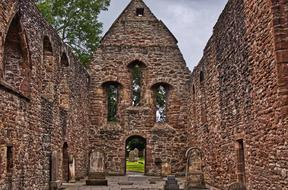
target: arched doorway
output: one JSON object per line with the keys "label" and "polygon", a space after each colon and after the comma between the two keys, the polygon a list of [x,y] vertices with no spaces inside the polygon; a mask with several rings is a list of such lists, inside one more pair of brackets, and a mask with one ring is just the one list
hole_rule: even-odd
{"label": "arched doorway", "polygon": [[69,180],[69,160],[68,145],[66,141],[63,146],[63,150],[62,151],[63,155],[62,166],[62,170],[63,180],[66,182],[70,181]]}
{"label": "arched doorway", "polygon": [[125,143],[125,161],[126,159],[125,166],[125,174],[133,172],[145,174],[146,170],[146,139],[140,136],[136,135],[128,137]]}

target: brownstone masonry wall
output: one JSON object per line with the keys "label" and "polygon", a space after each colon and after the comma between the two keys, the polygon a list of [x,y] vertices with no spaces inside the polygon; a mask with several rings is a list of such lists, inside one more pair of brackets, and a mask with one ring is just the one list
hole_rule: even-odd
{"label": "brownstone masonry wall", "polygon": [[253,0],[246,1],[240,0],[229,0],[214,29],[214,32],[205,49],[203,58],[192,73],[190,114],[191,126],[188,132],[188,138],[191,146],[198,147],[203,150],[205,159],[204,168],[207,182],[224,190],[230,184],[237,181],[243,182],[250,190],[275,189],[288,189],[288,166],[287,153],[288,149],[287,134],[287,35],[287,1]]}
{"label": "brownstone masonry wall", "polygon": [[[77,178],[83,178],[87,173],[87,161],[88,155],[86,143],[88,132],[89,121],[87,112],[89,76],[85,70],[74,57],[70,49],[63,43],[54,31],[41,16],[34,3],[28,0],[17,1],[9,0],[2,0],[0,4],[0,107],[0,189],[9,189],[18,190],[22,189],[41,190],[48,189],[51,179],[51,166],[57,165],[55,172],[56,180],[63,181],[68,179],[68,159],[63,157],[63,148],[65,141],[68,146],[68,156],[72,155],[76,161],[76,172]],[[51,163],[51,156],[53,151],[57,151],[56,163]]]}
{"label": "brownstone masonry wall", "polygon": [[[226,189],[231,184],[237,181],[243,183],[251,190],[288,189],[288,136],[287,132],[288,120],[288,5],[287,0],[229,0],[214,29],[213,34],[204,51],[204,56],[191,74],[185,63],[174,36],[164,24],[156,18],[142,0],[133,0],[114,23],[102,40],[100,46],[95,53],[89,70],[91,78],[75,57],[70,49],[60,39],[54,30],[42,17],[32,1],[28,0],[1,0],[0,6],[0,189],[24,190],[47,190],[51,181],[58,182],[69,181],[68,163],[72,156],[76,162],[76,179],[87,177],[89,152],[95,149],[104,150],[106,170],[110,174],[125,175],[125,141],[132,136],[140,136],[146,139],[146,161],[145,174],[150,175],[161,175],[161,164],[167,163],[172,166],[172,173],[182,175],[185,170],[185,152],[188,147],[196,147],[202,150],[204,157],[204,172],[207,183],[220,189]],[[164,122],[156,122],[156,90],[160,85],[166,90],[166,118]],[[137,62],[142,73],[139,105],[132,105],[132,68]],[[112,84],[117,87],[117,112],[112,121],[108,120],[108,92],[107,87]]]}
{"label": "brownstone masonry wall", "polygon": [[[161,171],[161,164],[168,163],[172,165],[172,172],[178,174],[183,174],[185,167],[183,154],[184,155],[187,148],[186,129],[188,123],[186,110],[188,109],[187,104],[187,82],[189,81],[190,73],[180,52],[177,46],[177,41],[164,24],[155,17],[144,3],[140,0],[133,0],[115,22],[103,39],[99,48],[96,52],[91,67],[91,81],[90,98],[91,108],[90,113],[91,129],[90,134],[91,149],[99,147],[105,151],[106,156],[106,167],[109,174],[125,174],[125,142],[128,137],[135,135],[139,135],[146,139],[147,143],[146,152],[146,169],[145,173],[151,175],[160,175]],[[168,88],[167,107],[167,120],[163,123],[156,123],[155,92],[155,88],[158,84],[162,84]],[[119,85],[119,92],[117,116],[117,121],[111,122],[107,121],[107,94],[105,86],[111,82]],[[142,77],[141,88],[141,100],[139,106],[132,106],[132,75],[129,66],[136,61],[141,62]],[[140,16],[136,14],[138,8],[143,8],[144,15]]]}

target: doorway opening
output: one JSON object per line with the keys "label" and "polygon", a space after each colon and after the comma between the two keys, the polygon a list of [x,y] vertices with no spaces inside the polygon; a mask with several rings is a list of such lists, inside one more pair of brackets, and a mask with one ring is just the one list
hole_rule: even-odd
{"label": "doorway opening", "polygon": [[134,135],[136,136],[132,136],[127,139],[125,145],[125,161],[126,159],[125,166],[125,174],[130,173],[134,173],[145,174],[146,170],[146,139],[140,136]]}
{"label": "doorway opening", "polygon": [[63,157],[62,165],[63,169],[62,167],[63,171],[62,169],[63,173],[62,173],[63,175],[63,180],[66,182],[70,181],[69,180],[69,160],[68,145],[66,141],[63,146],[63,151],[62,149]]}

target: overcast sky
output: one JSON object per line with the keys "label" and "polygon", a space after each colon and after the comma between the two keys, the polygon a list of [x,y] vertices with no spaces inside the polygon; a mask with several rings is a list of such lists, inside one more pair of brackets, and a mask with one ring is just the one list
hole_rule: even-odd
{"label": "overcast sky", "polygon": [[[178,44],[190,69],[193,70],[194,66],[198,64],[203,54],[203,50],[208,40],[212,34],[213,28],[219,16],[228,0],[144,0],[158,19],[162,20],[178,40]],[[129,4],[130,0],[111,0],[111,4],[108,11],[102,12],[100,16],[100,21],[103,22],[103,35],[106,33],[114,21],[124,9]]]}

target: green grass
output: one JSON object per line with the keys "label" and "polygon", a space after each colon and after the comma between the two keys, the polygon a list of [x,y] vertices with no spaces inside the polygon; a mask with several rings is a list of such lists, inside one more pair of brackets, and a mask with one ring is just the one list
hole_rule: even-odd
{"label": "green grass", "polygon": [[126,171],[129,172],[139,172],[144,173],[145,162],[144,158],[140,158],[137,162],[129,162],[127,159],[126,164]]}

